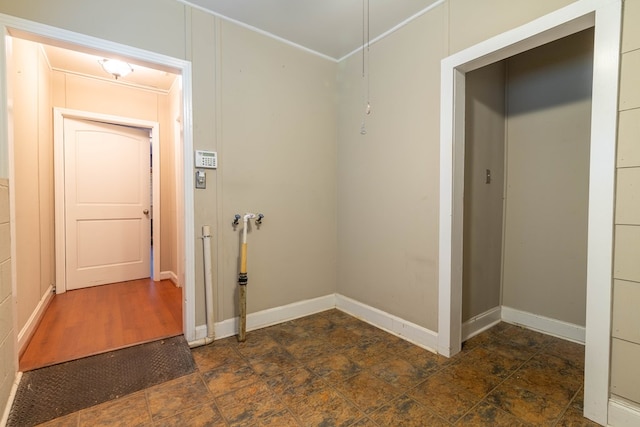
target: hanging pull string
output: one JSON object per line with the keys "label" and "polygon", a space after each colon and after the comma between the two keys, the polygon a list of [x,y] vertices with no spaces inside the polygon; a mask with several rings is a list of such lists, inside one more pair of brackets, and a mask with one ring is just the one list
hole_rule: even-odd
{"label": "hanging pull string", "polygon": [[364,80],[365,76],[365,1],[368,1],[366,0],[362,0],[362,77]]}
{"label": "hanging pull string", "polygon": [[[366,0],[362,0],[362,74],[361,78],[362,84],[362,100],[363,104],[366,103],[366,90],[365,83],[366,85],[365,76],[365,16],[365,12]],[[366,130],[365,120],[365,116],[363,116],[360,131],[360,135],[366,135],[367,131]]]}
{"label": "hanging pull string", "polygon": [[366,78],[367,82],[367,91],[366,95],[367,101],[366,111],[366,115],[370,115],[371,111],[370,98],[370,0],[366,0],[367,2],[367,56],[366,54],[367,62],[367,74]]}
{"label": "hanging pull string", "polygon": [[[370,98],[370,59],[370,15],[369,11],[370,5],[369,0],[362,0],[362,7],[363,11],[362,18],[362,67],[363,99],[363,104],[365,104],[365,113],[362,120],[360,131],[361,135],[366,135],[366,116],[370,115],[371,111]],[[365,33],[366,35],[366,44],[365,41]],[[366,31],[365,28],[365,23],[366,25]]]}

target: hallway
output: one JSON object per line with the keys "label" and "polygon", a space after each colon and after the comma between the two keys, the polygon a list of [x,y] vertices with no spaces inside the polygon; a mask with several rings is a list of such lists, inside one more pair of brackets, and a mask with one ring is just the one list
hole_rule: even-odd
{"label": "hallway", "polygon": [[182,289],[177,287],[169,280],[154,282],[150,279],[136,280],[75,290],[54,296],[34,334],[19,361],[19,370],[26,371],[141,343],[182,334]]}

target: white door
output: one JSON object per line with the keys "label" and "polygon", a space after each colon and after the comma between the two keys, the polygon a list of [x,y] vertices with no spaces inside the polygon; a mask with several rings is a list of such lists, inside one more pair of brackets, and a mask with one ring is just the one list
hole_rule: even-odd
{"label": "white door", "polygon": [[150,137],[149,130],[85,120],[64,118],[64,163],[66,258],[66,290],[150,277],[151,216],[150,195]]}

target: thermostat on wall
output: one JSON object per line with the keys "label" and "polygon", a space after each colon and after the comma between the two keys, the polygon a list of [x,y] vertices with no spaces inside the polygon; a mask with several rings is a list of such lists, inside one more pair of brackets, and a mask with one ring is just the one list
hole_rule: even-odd
{"label": "thermostat on wall", "polygon": [[217,152],[211,151],[195,150],[195,168],[202,168],[217,169]]}

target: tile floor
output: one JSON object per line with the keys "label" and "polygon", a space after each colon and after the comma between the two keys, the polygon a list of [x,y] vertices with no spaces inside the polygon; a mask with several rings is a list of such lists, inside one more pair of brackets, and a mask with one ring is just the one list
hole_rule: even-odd
{"label": "tile floor", "polygon": [[596,426],[581,416],[584,354],[582,346],[502,323],[466,342],[461,353],[450,359],[438,356],[336,310],[325,312],[249,333],[245,343],[238,343],[234,336],[193,351],[199,372],[48,422],[46,426],[353,426]]}

